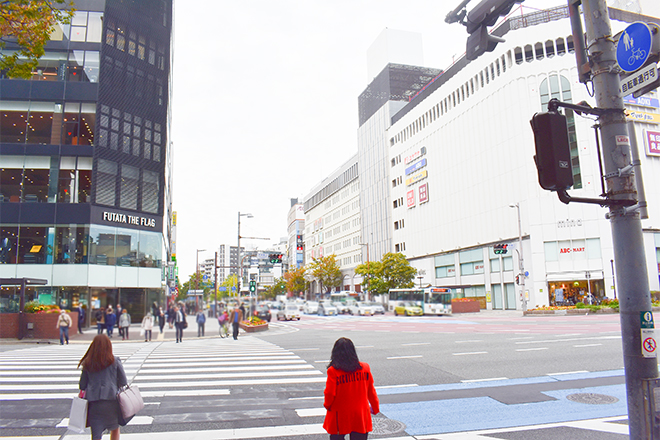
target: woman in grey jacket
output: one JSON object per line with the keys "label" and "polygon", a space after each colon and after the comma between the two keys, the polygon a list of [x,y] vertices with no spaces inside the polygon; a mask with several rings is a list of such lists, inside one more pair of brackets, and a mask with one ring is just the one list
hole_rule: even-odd
{"label": "woman in grey jacket", "polygon": [[93,340],[90,346],[78,365],[83,369],[78,387],[85,392],[85,397],[88,401],[88,411],[87,426],[91,426],[92,440],[100,440],[105,429],[111,431],[111,440],[118,440],[120,436],[119,425],[126,425],[122,418],[117,396],[118,390],[127,384],[127,379],[122,365],[119,358],[113,356],[112,349],[112,344],[109,338],[103,334],[99,334]]}

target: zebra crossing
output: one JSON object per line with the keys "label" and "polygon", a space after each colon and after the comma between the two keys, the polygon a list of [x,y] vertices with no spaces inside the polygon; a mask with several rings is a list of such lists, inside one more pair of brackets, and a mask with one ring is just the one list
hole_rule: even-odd
{"label": "zebra crossing", "polygon": [[[244,336],[238,340],[213,338],[189,340],[179,344],[173,342],[129,343],[114,343],[113,351],[122,361],[129,382],[139,387],[145,402],[145,409],[122,430],[122,435],[171,432],[215,432],[238,427],[249,430],[270,426],[269,435],[273,435],[275,426],[288,427],[282,430],[283,435],[322,434],[322,416],[304,410],[321,408],[325,374],[293,353],[271,343],[254,337]],[[0,353],[0,438],[26,437],[41,438],[59,438],[67,425],[71,398],[77,394],[80,371],[76,366],[88,347],[85,343],[65,346],[38,346]],[[267,433],[241,433],[265,439]]]}

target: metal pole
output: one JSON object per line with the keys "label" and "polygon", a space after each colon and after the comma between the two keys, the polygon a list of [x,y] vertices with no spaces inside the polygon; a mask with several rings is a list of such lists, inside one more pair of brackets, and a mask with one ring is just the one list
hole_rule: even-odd
{"label": "metal pole", "polygon": [[218,317],[218,303],[217,299],[218,293],[218,279],[217,281],[218,273],[218,266],[217,261],[218,257],[218,253],[216,250],[214,258],[214,294],[215,300],[214,317]]}
{"label": "metal pole", "polygon": [[[616,272],[619,283],[620,314],[627,396],[629,434],[631,440],[651,439],[651,433],[645,422],[646,404],[644,400],[644,379],[658,377],[657,358],[643,358],[641,342],[641,314],[652,311],[640,216],[636,210],[610,206],[608,215],[611,224]],[[607,6],[605,0],[583,0],[583,9],[589,47],[594,92],[598,108],[622,110],[607,113],[599,117],[608,194],[610,198],[634,200],[636,192],[634,177],[631,173],[619,173],[623,168],[631,164],[630,146],[626,141],[628,137],[623,101],[619,94],[621,89],[616,59],[616,48],[612,35]]]}
{"label": "metal pole", "polygon": [[242,261],[240,255],[240,222],[241,214],[239,210],[238,215],[238,225],[237,252],[237,261],[241,263],[240,264],[237,273],[237,296],[240,301],[240,288],[242,269]]}

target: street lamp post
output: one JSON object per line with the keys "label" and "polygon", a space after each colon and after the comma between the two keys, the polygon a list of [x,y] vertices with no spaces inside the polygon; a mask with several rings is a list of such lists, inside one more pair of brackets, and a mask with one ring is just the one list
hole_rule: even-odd
{"label": "street lamp post", "polygon": [[203,252],[207,250],[203,249],[197,249],[196,252],[196,261],[195,282],[195,288],[196,292],[195,293],[195,302],[197,307],[199,307],[198,301],[197,298],[198,289],[199,285],[198,286],[199,274],[199,269],[198,258],[199,252]]}
{"label": "street lamp post", "polygon": [[518,252],[519,260],[519,276],[521,288],[521,292],[522,309],[524,313],[527,309],[527,300],[525,294],[525,280],[524,261],[523,257],[522,234],[520,206],[520,205],[517,201],[517,203],[508,205],[509,207],[517,209],[518,222],[519,242],[519,248]]}
{"label": "street lamp post", "polygon": [[239,210],[238,215],[238,228],[237,251],[237,262],[239,262],[238,274],[237,281],[237,294],[240,300],[240,287],[242,275],[242,261],[240,255],[240,243],[241,237],[240,233],[241,217],[244,216],[248,218],[253,218],[253,215],[250,213],[244,213],[242,214]]}

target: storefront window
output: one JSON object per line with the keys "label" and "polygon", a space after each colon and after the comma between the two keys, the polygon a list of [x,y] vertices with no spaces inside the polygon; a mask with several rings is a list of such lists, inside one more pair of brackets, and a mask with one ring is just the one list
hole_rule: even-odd
{"label": "storefront window", "polygon": [[64,156],[60,159],[57,195],[57,201],[60,203],[87,203],[91,201],[91,184],[92,158],[84,157],[70,157]]}
{"label": "storefront window", "polygon": [[20,297],[20,292],[18,286],[0,286],[0,313],[19,313]]}
{"label": "storefront window", "polygon": [[74,225],[67,227],[57,227],[55,239],[55,264],[87,264],[88,260],[87,255],[87,247],[88,227],[80,225]]}
{"label": "storefront window", "polygon": [[18,264],[44,264],[52,262],[52,254],[53,228],[33,226],[29,227],[19,227],[18,254]]}
{"label": "storefront window", "polygon": [[18,227],[12,227],[7,226],[0,228],[0,264],[16,264],[17,258],[18,236]]}
{"label": "storefront window", "polygon": [[90,264],[109,265],[115,265],[116,261],[115,244],[116,228],[93,225],[90,228],[89,257]]}
{"label": "storefront window", "polygon": [[117,266],[138,266],[138,255],[139,233],[140,232],[126,229],[118,229],[116,237],[116,246]]}
{"label": "storefront window", "polygon": [[141,231],[139,236],[140,240],[139,247],[139,266],[144,267],[161,267],[162,255],[162,233]]}
{"label": "storefront window", "polygon": [[9,155],[0,157],[0,202],[20,202],[22,183],[22,176],[24,161],[24,156],[7,156]]}

